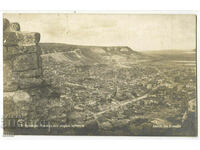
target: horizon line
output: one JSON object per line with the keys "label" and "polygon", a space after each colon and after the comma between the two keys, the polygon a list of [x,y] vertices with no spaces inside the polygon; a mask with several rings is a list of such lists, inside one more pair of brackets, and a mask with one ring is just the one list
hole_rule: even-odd
{"label": "horizon line", "polygon": [[59,43],[55,42],[41,42],[38,44],[63,44],[75,46],[91,47],[127,47],[134,51],[167,51],[171,50],[172,52],[172,50],[177,51],[192,51],[197,50],[197,48],[189,49],[134,49],[130,47],[132,46],[124,45],[88,45],[80,44],[82,45],[77,44],[63,43],[63,42],[61,43],[57,42]]}

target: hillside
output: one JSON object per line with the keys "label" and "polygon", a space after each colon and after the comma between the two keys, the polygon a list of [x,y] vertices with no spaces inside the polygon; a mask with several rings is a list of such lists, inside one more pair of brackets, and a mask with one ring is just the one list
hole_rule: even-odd
{"label": "hillside", "polygon": [[42,54],[48,56],[46,55],[50,55],[55,58],[59,58],[58,61],[67,61],[73,63],[94,64],[96,63],[101,64],[112,64],[123,67],[128,67],[129,64],[133,64],[138,62],[140,61],[144,61],[145,59],[149,59],[149,57],[148,56],[133,50],[130,48],[126,46],[113,46],[109,47],[97,46],[89,46],[71,45],[67,44],[51,43],[40,43],[41,48],[42,50]]}
{"label": "hillside", "polygon": [[[133,50],[127,46],[111,46],[107,47],[103,46],[87,46],[79,45],[75,45],[60,43],[39,43],[40,46],[43,50],[43,54],[51,53],[56,52],[63,52],[72,51],[72,50],[80,48],[81,49],[87,49],[94,50],[94,51],[98,49],[100,50],[100,49],[106,52],[113,53],[113,54],[117,53],[130,54],[136,53],[134,54],[139,54],[139,52]],[[100,53],[103,51],[98,52]]]}
{"label": "hillside", "polygon": [[[141,53],[133,50],[126,46],[118,47],[84,46],[49,43],[40,44],[42,51],[43,73],[43,77],[45,81],[57,94],[59,98],[67,103],[67,106],[57,107],[59,111],[55,111],[51,116],[72,124],[83,124],[87,126],[88,122],[90,127],[94,127],[97,120],[99,129],[97,134],[110,134],[110,130],[114,130],[111,134],[117,134],[128,135],[129,133],[118,133],[118,129],[124,127],[130,128],[131,135],[142,135],[142,129],[138,129],[140,125],[152,130],[152,125],[159,125],[167,124],[172,125],[181,124],[181,120],[186,107],[185,104],[190,100],[195,98],[195,68],[182,63],[177,63],[171,60],[175,58],[178,53],[162,53],[158,54],[152,53]],[[54,99],[51,102],[60,105],[61,101]],[[184,59],[184,54],[179,51],[179,58]],[[71,112],[65,112],[69,106],[73,108]],[[186,86],[190,81],[191,86]],[[156,130],[155,134],[161,133]],[[95,124],[90,125],[91,121]],[[171,59],[165,59],[166,56]],[[146,136],[149,133],[145,132]],[[153,134],[151,131],[149,134]]]}
{"label": "hillside", "polygon": [[[45,128],[38,133],[34,129],[30,130],[36,134],[67,135],[188,135],[195,134],[195,128],[191,126],[187,127],[190,120],[184,117],[189,104],[196,101],[196,71],[195,58],[193,53],[173,52],[162,51],[154,53],[143,53],[135,51],[126,46],[100,47],[102,46],[86,46],[52,43],[41,43],[42,75],[43,83],[41,87],[28,91],[34,98],[30,103],[10,104],[10,102],[4,103],[11,109],[6,109],[6,115],[16,110],[23,104],[23,110],[31,120],[45,120],[52,125],[60,125],[57,127]],[[27,134],[31,134],[28,130],[24,130]],[[195,124],[195,118],[192,123]],[[179,60],[185,60],[184,62]]]}

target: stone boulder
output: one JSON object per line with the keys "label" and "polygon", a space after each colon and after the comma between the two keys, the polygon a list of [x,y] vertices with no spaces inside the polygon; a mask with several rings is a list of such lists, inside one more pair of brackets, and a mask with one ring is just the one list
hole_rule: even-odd
{"label": "stone boulder", "polygon": [[196,99],[193,99],[189,101],[188,104],[188,111],[191,112],[196,112]]}
{"label": "stone boulder", "polygon": [[15,91],[18,89],[18,76],[12,72],[12,67],[10,63],[8,62],[4,62],[3,67],[3,86],[4,92]]}
{"label": "stone boulder", "polygon": [[128,127],[128,129],[132,136],[133,135],[151,135],[152,130],[153,126],[151,122],[144,122],[139,125],[134,124],[136,123],[131,123]]}
{"label": "stone boulder", "polygon": [[11,56],[16,55],[25,54],[34,53],[38,53],[36,54],[41,55],[42,51],[41,53],[41,49],[40,46],[36,45],[33,45],[29,46],[13,46],[7,47],[7,52],[6,50],[7,55]]}
{"label": "stone boulder", "polygon": [[40,68],[37,69],[24,71],[23,72],[19,72],[19,77],[22,78],[32,78],[36,77],[36,78],[41,76],[42,74],[42,69]]}
{"label": "stone boulder", "polygon": [[6,31],[12,32],[16,31],[20,31],[20,24],[16,22],[13,22],[12,24],[11,22],[7,30]]}
{"label": "stone boulder", "polygon": [[197,109],[196,103],[196,99],[193,99],[189,101],[188,104],[187,110],[185,112],[182,118],[182,128],[185,130],[186,134],[191,135],[195,135],[196,137],[197,133],[197,113],[196,109]]}
{"label": "stone boulder", "polygon": [[100,124],[100,128],[104,130],[110,130],[114,127],[113,126],[109,121],[105,121],[107,122],[104,122]]}
{"label": "stone boulder", "polygon": [[111,121],[112,124],[114,128],[121,128],[126,126],[129,125],[130,121],[129,119],[118,119],[120,120],[115,120]]}
{"label": "stone boulder", "polygon": [[8,19],[4,18],[3,19],[3,31],[4,31],[9,27],[10,23]]}
{"label": "stone boulder", "polygon": [[26,92],[22,90],[17,90],[19,91],[11,92],[4,92],[3,96],[4,98],[4,100],[10,100],[15,102],[16,103],[23,101],[24,102],[30,102],[32,100],[30,95]]}
{"label": "stone boulder", "polygon": [[38,87],[42,85],[43,81],[41,78],[22,78],[24,79],[19,79],[19,88],[21,89],[25,89]]}
{"label": "stone boulder", "polygon": [[38,69],[39,65],[38,67],[38,57],[36,53],[30,53],[32,54],[28,54],[20,55],[16,57],[15,58],[13,61],[13,71],[22,71],[31,70]]}
{"label": "stone boulder", "polygon": [[90,120],[85,123],[85,125],[84,125],[86,129],[91,131],[96,130],[100,129],[99,128],[99,126],[97,120],[93,119],[94,120]]}
{"label": "stone boulder", "polygon": [[172,124],[168,121],[164,119],[158,118],[154,118],[151,122],[153,125],[154,126],[158,128],[170,127]]}
{"label": "stone boulder", "polygon": [[17,46],[15,45],[22,46],[26,46],[37,45],[39,43],[40,39],[40,34],[36,32],[23,32],[18,31],[14,32],[3,32],[3,42],[4,46]]}

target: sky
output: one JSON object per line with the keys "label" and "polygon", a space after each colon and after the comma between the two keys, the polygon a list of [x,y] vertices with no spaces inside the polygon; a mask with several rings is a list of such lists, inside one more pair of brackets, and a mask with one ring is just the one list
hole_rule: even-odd
{"label": "sky", "polygon": [[21,27],[22,31],[38,32],[41,34],[41,38],[40,42],[76,44],[79,45],[112,46],[128,46],[135,50],[141,51],[144,50],[163,50],[176,49],[181,50],[196,49],[196,15],[183,15],[149,14],[66,14],[62,13],[58,14],[38,14],[22,13],[18,14],[14,13],[4,14],[4,17],[10,20],[10,22],[19,22]]}

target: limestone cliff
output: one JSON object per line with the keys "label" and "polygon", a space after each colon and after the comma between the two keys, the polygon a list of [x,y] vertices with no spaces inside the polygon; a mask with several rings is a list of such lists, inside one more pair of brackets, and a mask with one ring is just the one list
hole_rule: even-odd
{"label": "limestone cliff", "polygon": [[20,27],[19,23],[10,23],[10,21],[9,20],[4,18],[3,21],[3,72],[4,100],[9,99],[16,101],[31,101],[31,96],[26,92],[28,88],[29,89],[41,86],[41,85],[43,81],[41,77],[42,77],[42,70],[41,59],[40,54],[41,56],[41,50],[39,45],[38,44],[40,40],[40,33],[32,32],[26,32],[20,31]]}

